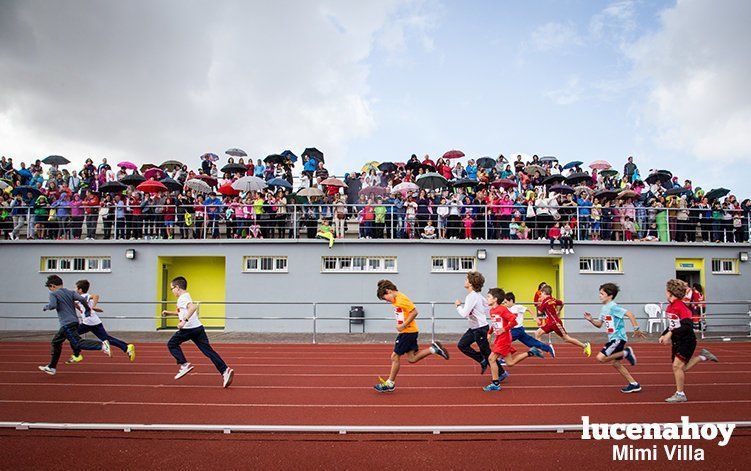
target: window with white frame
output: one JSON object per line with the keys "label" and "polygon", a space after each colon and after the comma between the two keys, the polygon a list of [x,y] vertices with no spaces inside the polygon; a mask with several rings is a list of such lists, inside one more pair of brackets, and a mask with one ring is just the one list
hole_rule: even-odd
{"label": "window with white frame", "polygon": [[329,273],[344,273],[348,272],[359,273],[392,273],[397,272],[397,258],[390,256],[323,256],[321,262],[321,271]]}
{"label": "window with white frame", "polygon": [[260,272],[288,273],[287,256],[245,256],[243,264],[243,272],[249,273]]}
{"label": "window with white frame", "polygon": [[475,270],[476,264],[476,258],[471,256],[432,256],[431,272],[436,273],[465,273]]}
{"label": "window with white frame", "polygon": [[80,257],[75,256],[71,257],[41,257],[41,272],[93,272],[106,273],[111,272],[111,257]]}
{"label": "window with white frame", "polygon": [[738,259],[712,259],[712,273],[717,274],[738,274]]}
{"label": "window with white frame", "polygon": [[623,273],[622,266],[622,259],[615,257],[582,257],[579,259],[580,267],[580,273],[600,273],[619,274]]}

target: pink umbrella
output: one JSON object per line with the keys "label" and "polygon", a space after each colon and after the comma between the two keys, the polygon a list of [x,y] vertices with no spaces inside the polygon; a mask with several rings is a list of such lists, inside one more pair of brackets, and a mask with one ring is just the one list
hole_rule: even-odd
{"label": "pink umbrella", "polygon": [[160,168],[156,167],[148,169],[144,172],[143,176],[148,180],[153,178],[154,179],[158,180],[162,179],[166,177],[166,173]]}
{"label": "pink umbrella", "polygon": [[387,195],[390,191],[386,188],[378,186],[371,186],[363,189],[359,192],[360,195],[371,196],[380,196]]}
{"label": "pink umbrella", "polygon": [[445,159],[456,159],[464,157],[465,155],[464,153],[458,150],[451,150],[447,152],[443,155],[444,160]]}
{"label": "pink umbrella", "polygon": [[321,181],[322,186],[323,185],[339,187],[347,187],[347,185],[341,180],[334,177],[331,177]]}
{"label": "pink umbrella", "polygon": [[137,170],[139,168],[133,163],[128,161],[124,161],[117,164],[117,166],[121,168],[133,170]]}
{"label": "pink umbrella", "polygon": [[601,160],[597,160],[593,162],[592,162],[589,167],[593,169],[602,170],[610,169],[612,166],[607,161]]}
{"label": "pink umbrella", "polygon": [[500,187],[507,188],[513,188],[517,187],[518,183],[516,181],[508,179],[501,179],[491,182],[491,186],[495,187],[496,188]]}

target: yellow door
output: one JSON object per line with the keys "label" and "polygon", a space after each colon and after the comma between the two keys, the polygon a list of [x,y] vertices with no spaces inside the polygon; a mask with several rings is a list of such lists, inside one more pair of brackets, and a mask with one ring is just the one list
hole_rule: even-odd
{"label": "yellow door", "polygon": [[157,289],[159,296],[159,301],[166,301],[166,308],[161,304],[157,306],[157,329],[164,328],[175,328],[177,324],[177,317],[170,317],[166,321],[161,318],[161,309],[176,310],[175,304],[176,300],[169,288],[171,279],[180,276],[186,277],[188,283],[187,290],[194,302],[200,302],[199,314],[201,321],[206,328],[225,328],[225,304],[207,304],[207,302],[218,302],[223,303],[225,299],[225,257],[204,257],[196,256],[194,257],[158,257],[157,268],[158,272]]}
{"label": "yellow door", "polygon": [[[553,296],[563,301],[563,285],[561,257],[497,257],[498,286],[507,292],[513,292],[518,303],[527,306],[534,316],[536,312],[533,303],[533,298],[539,284],[543,281],[553,288]],[[525,318],[525,327],[536,327],[535,321]],[[563,319],[563,310],[560,315]]]}

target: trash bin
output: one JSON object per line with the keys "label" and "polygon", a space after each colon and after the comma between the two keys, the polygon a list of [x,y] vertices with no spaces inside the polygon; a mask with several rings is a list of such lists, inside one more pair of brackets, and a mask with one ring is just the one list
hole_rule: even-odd
{"label": "trash bin", "polygon": [[349,323],[349,332],[352,333],[352,325],[362,325],[362,331],[364,334],[364,310],[363,306],[351,306],[349,313],[350,322]]}

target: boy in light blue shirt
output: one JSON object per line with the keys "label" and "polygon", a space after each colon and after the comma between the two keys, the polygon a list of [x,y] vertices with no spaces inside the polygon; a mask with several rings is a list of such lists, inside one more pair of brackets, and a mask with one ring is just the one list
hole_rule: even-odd
{"label": "boy in light blue shirt", "polygon": [[620,390],[624,393],[641,392],[641,387],[621,362],[625,358],[633,367],[636,363],[636,358],[632,348],[626,346],[627,338],[624,317],[629,317],[634,330],[634,336],[643,337],[647,336],[641,332],[634,314],[615,303],[614,299],[619,291],[618,286],[612,283],[604,283],[599,290],[599,299],[603,305],[598,319],[594,319],[590,313],[585,312],[584,318],[597,328],[606,326],[608,341],[597,355],[597,360],[603,363],[610,363],[628,380],[629,384]]}

